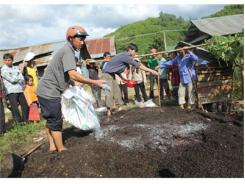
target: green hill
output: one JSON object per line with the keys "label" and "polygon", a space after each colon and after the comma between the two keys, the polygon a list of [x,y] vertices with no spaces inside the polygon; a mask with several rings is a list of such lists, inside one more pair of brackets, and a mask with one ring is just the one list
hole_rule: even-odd
{"label": "green hill", "polygon": [[[124,51],[127,47],[129,43],[134,43],[138,45],[140,54],[145,53],[149,53],[149,48],[154,46],[160,50],[164,50],[165,46],[164,41],[166,45],[167,50],[172,49],[179,41],[184,40],[185,33],[190,25],[190,21],[186,21],[181,17],[177,17],[174,15],[160,12],[159,17],[155,18],[148,18],[144,20],[129,24],[121,27],[114,32],[105,36],[115,36],[116,48],[118,52]],[[244,14],[244,5],[226,5],[223,9],[215,13],[203,18],[207,18],[214,17],[229,15],[240,14]],[[166,42],[164,40],[164,32],[165,34]]]}
{"label": "green hill", "polygon": [[237,5],[228,5],[224,6],[224,8],[217,12],[206,17],[202,17],[205,18],[218,17],[222,16],[231,15],[240,14],[244,14],[244,5],[239,5],[239,4]]}
{"label": "green hill", "polygon": [[164,31],[166,36],[166,45],[167,47],[176,45],[176,43],[184,38],[184,31],[186,31],[189,25],[189,22],[180,17],[176,17],[175,15],[167,14],[161,12],[157,18],[150,18],[120,27],[119,29],[112,33],[106,36],[115,36],[116,47],[118,52],[124,51],[126,47],[127,47],[129,43],[136,43],[139,47],[139,53],[145,53],[149,52],[149,48],[152,46],[156,46],[160,50],[164,49]]}

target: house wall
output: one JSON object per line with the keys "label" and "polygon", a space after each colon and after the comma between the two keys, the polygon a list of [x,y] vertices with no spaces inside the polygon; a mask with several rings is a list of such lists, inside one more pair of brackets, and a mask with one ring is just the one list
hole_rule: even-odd
{"label": "house wall", "polygon": [[210,63],[206,66],[201,66],[201,65],[196,67],[197,75],[197,84],[196,82],[198,101],[198,106],[200,107],[205,104],[224,102],[230,101],[232,96],[231,95],[233,87],[232,78],[232,66],[227,65],[225,62],[219,62],[215,59],[211,57],[209,53],[205,53],[207,57],[205,57],[204,53],[200,54],[197,53],[198,56],[203,59],[207,60]]}

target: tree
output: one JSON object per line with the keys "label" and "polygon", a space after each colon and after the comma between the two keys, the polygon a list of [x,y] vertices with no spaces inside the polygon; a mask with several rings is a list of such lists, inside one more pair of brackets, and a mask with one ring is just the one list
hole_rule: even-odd
{"label": "tree", "polygon": [[164,38],[164,34],[162,33],[157,35],[156,35],[154,39],[153,40],[152,45],[151,43],[150,48],[157,48],[159,51],[166,50],[164,43],[165,42]]}
{"label": "tree", "polygon": [[[242,97],[242,99],[244,95],[243,92],[244,72],[243,67],[244,61],[243,56],[244,58],[244,40],[243,33],[240,33],[233,36],[220,36],[214,37],[205,42],[207,43],[206,49],[210,52],[221,62],[225,62],[233,67],[234,74],[236,74],[236,75],[233,75],[235,80],[241,82]],[[240,76],[238,76],[237,77],[237,73],[240,73]]]}

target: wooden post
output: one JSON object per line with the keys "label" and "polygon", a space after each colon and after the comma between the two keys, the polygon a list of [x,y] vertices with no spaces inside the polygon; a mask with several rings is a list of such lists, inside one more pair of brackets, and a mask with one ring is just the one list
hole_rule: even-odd
{"label": "wooden post", "polygon": [[[161,109],[161,102],[160,89],[160,75],[157,76],[158,77],[157,81],[158,83],[157,87],[158,85],[158,93],[159,105]],[[159,74],[160,74],[160,67],[158,70]]]}
{"label": "wooden post", "polygon": [[164,49],[167,50],[166,35],[164,30],[163,34],[164,36]]}

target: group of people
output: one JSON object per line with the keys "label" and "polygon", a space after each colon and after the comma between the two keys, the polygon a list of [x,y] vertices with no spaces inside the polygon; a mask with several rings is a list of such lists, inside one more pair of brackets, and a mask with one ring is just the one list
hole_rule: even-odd
{"label": "group of people", "polygon": [[[179,52],[176,57],[171,52],[169,55],[169,61],[165,61],[161,54],[158,53],[156,49],[151,49],[152,57],[148,58],[146,66],[140,62],[137,56],[138,47],[134,44],[130,44],[124,52],[118,54],[112,58],[109,52],[104,53],[104,57],[107,62],[103,62],[101,66],[102,74],[101,80],[98,76],[99,67],[93,64],[88,67],[88,75],[81,74],[77,69],[77,53],[86,47],[85,40],[88,35],[87,31],[82,26],[70,26],[66,33],[66,43],[62,48],[58,50],[45,70],[44,74],[39,81],[37,86],[37,90],[33,89],[37,96],[36,102],[40,105],[42,117],[47,120],[46,129],[49,145],[49,151],[56,151],[61,152],[67,149],[63,144],[62,133],[62,125],[61,98],[62,94],[69,85],[76,85],[76,83],[83,83],[91,85],[93,95],[95,96],[98,108],[102,105],[101,98],[101,88],[104,88],[105,84],[110,88],[105,95],[105,104],[108,116],[112,116],[112,110],[116,103],[119,107],[128,103],[128,96],[126,90],[127,78],[131,70],[132,80],[136,81],[135,90],[135,97],[137,102],[141,102],[139,91],[141,91],[145,102],[150,98],[154,98],[154,90],[153,86],[156,78],[160,77],[161,89],[165,89],[167,96],[171,96],[167,82],[167,77],[166,72],[168,67],[171,76],[178,76],[180,80],[178,95],[178,99],[181,109],[185,103],[185,88],[188,89],[188,104],[193,104],[192,95],[192,80],[195,75],[193,67],[193,63],[197,61],[197,57],[192,52],[182,48]],[[24,121],[28,121],[28,107],[33,101],[27,102],[23,91],[25,86],[29,85],[29,83],[35,84],[35,78],[28,78],[29,82],[24,83],[24,77],[19,69],[12,65],[13,57],[11,54],[4,54],[4,65],[1,70],[1,76],[6,90],[6,94],[10,101],[13,117],[19,122]],[[144,72],[150,72],[150,94],[148,98],[145,87],[146,79]],[[18,102],[22,108],[22,117],[17,110]],[[178,79],[175,77],[170,78],[175,81],[174,86],[177,86]],[[163,97],[163,91],[160,96]],[[190,73],[188,73],[190,65]],[[123,92],[123,99],[121,89]],[[0,99],[2,97],[0,92]],[[27,72],[31,73],[28,69]],[[158,70],[160,68],[160,74]]]}
{"label": "group of people", "polygon": [[[5,118],[3,105],[3,101],[8,102],[14,121],[23,124],[29,121],[37,121],[40,119],[38,107],[38,102],[36,94],[36,88],[38,81],[37,72],[35,67],[34,54],[30,52],[26,56],[22,64],[18,67],[13,65],[14,58],[12,54],[8,53],[3,55],[3,61],[4,65],[1,67],[0,84],[0,97],[1,117],[0,130],[0,134],[4,134],[6,132],[5,125]],[[21,113],[19,110],[19,104],[21,107]],[[33,107],[35,110],[37,111],[33,111]]]}
{"label": "group of people", "polygon": [[[128,103],[128,98],[127,81],[132,80],[136,83],[134,87],[135,93],[135,104],[141,107],[145,106],[149,100],[154,100],[155,97],[154,92],[154,85],[157,84],[159,89],[161,102],[163,101],[166,93],[166,100],[173,100],[179,104],[180,109],[192,109],[194,102],[195,104],[194,84],[196,79],[195,64],[207,64],[207,62],[199,60],[197,56],[192,51],[188,50],[188,47],[176,47],[177,51],[169,52],[166,59],[163,56],[162,52],[158,52],[156,48],[151,48],[151,55],[146,58],[146,63],[144,66],[136,54],[138,50],[137,45],[133,44],[130,44],[125,52],[118,54],[111,59],[107,59],[105,63],[102,63],[102,79],[106,80],[111,88],[111,93],[106,97],[105,104],[108,110],[106,115],[110,116],[112,108],[115,107],[115,103],[119,106]],[[147,95],[145,82],[147,82],[145,71],[150,72],[149,79],[150,84],[149,95]],[[106,52],[103,57],[111,57],[110,53]],[[169,80],[171,85],[171,90],[168,82]],[[96,77],[98,78],[98,69]],[[142,101],[141,95],[143,99]]]}

